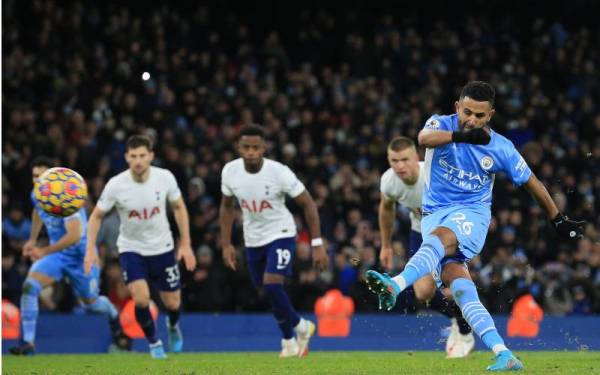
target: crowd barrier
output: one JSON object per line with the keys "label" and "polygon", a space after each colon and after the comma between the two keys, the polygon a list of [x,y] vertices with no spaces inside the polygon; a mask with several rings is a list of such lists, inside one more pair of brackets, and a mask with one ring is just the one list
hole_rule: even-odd
{"label": "crowd barrier", "polygon": [[[352,317],[349,337],[341,338],[315,337],[310,347],[314,351],[323,350],[336,351],[357,350],[382,351],[444,350],[443,330],[450,322],[443,316],[382,314],[357,314]],[[181,324],[185,341],[185,351],[199,352],[244,351],[278,351],[280,347],[280,334],[273,317],[268,314],[181,314]],[[100,316],[86,315],[50,314],[40,314],[37,328],[36,348],[39,353],[84,353],[105,352],[110,342],[108,322]],[[547,317],[541,322],[539,335],[534,338],[506,338],[507,344],[514,350],[593,350],[600,351],[600,316],[585,317]],[[506,337],[507,316],[495,316],[495,323],[502,335]],[[166,342],[165,320],[161,314],[158,319],[158,335]],[[134,350],[147,351],[147,345],[143,339],[135,339]],[[17,341],[3,340],[2,349],[3,353]],[[478,338],[476,350],[486,350]],[[314,319],[313,314],[303,316]]]}

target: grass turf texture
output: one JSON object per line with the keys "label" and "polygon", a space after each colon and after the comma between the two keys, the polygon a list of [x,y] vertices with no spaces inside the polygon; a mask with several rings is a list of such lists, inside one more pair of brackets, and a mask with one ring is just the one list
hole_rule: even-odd
{"label": "grass turf texture", "polygon": [[[305,358],[278,359],[278,353],[261,352],[245,353],[187,353],[175,355],[170,354],[168,360],[152,360],[147,353],[73,355],[37,355],[33,357],[16,357],[8,355],[2,355],[2,374],[17,374],[212,374],[387,374],[474,374],[485,373],[486,366],[492,363],[490,352],[474,352],[467,359],[447,360],[444,352],[356,352],[314,352]],[[523,352],[516,353],[525,364],[525,373],[532,374],[600,374],[600,352]]]}

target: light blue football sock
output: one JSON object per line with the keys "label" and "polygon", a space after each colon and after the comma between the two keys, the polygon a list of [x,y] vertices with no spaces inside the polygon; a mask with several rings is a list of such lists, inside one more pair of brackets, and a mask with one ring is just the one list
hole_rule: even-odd
{"label": "light blue football sock", "polygon": [[95,302],[91,304],[85,306],[88,311],[92,312],[97,314],[106,315],[109,320],[115,320],[118,316],[118,312],[114,306],[106,296],[101,295],[97,298]]}
{"label": "light blue football sock", "polygon": [[464,278],[458,278],[451,283],[450,288],[456,302],[460,308],[465,319],[486,345],[490,349],[496,354],[500,353],[501,351],[508,350],[503,340],[499,334],[495,326],[492,318],[488,311],[481,303],[478,297],[475,285],[472,281]]}
{"label": "light blue football sock", "polygon": [[425,237],[424,236],[422,244],[418,251],[413,255],[406,265],[404,271],[392,279],[397,283],[400,288],[400,292],[412,285],[419,279],[435,270],[440,262],[445,256],[445,250],[443,245],[439,238],[434,235],[429,235]]}
{"label": "light blue football sock", "polygon": [[22,337],[23,341],[33,344],[35,340],[36,327],[37,319],[39,311],[38,302],[39,295],[42,289],[41,283],[33,278],[27,278],[24,283],[23,287],[23,291],[20,302],[21,308]]}

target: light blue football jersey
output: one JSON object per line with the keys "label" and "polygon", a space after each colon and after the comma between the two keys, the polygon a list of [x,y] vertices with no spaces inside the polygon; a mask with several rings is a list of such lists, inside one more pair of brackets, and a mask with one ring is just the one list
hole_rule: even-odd
{"label": "light blue football jersey", "polygon": [[[493,186],[496,173],[503,172],[510,178],[515,185],[519,186],[527,182],[532,173],[526,162],[516,149],[510,140],[492,130],[490,143],[486,145],[476,145],[464,143],[451,143],[435,148],[427,148],[425,158],[425,178],[422,209],[424,214],[452,206],[468,204],[480,204],[487,208],[491,207]],[[433,115],[425,124],[424,129],[447,131],[459,131],[458,115]]]}
{"label": "light blue football jersey", "polygon": [[82,230],[80,240],[79,242],[62,250],[65,255],[80,257],[84,258],[87,239],[87,214],[83,208],[72,215],[64,218],[51,215],[45,212],[38,204],[34,197],[34,193],[32,191],[31,197],[34,207],[41,219],[47,231],[50,242],[52,245],[61,239],[66,234],[66,222],[71,220],[78,219],[81,221]]}

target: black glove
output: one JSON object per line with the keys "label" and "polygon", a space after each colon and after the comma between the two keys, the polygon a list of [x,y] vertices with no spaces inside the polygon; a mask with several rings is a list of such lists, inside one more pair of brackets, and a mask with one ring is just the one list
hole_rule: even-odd
{"label": "black glove", "polygon": [[452,141],[456,143],[467,143],[479,145],[486,145],[490,142],[491,138],[487,131],[482,128],[475,128],[471,130],[467,130],[454,131],[452,134]]}
{"label": "black glove", "polygon": [[570,239],[578,239],[583,237],[583,234],[585,221],[576,221],[570,220],[567,216],[563,216],[560,212],[555,218],[550,221],[555,229],[562,237]]}

